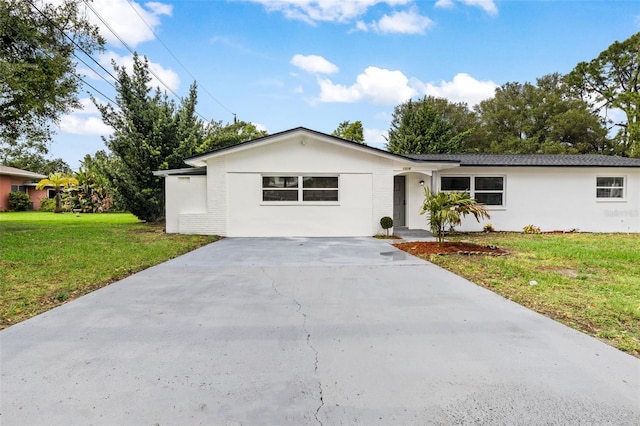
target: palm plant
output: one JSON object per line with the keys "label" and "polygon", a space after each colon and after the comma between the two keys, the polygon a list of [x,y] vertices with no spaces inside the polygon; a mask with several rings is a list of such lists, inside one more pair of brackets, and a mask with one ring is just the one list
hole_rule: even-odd
{"label": "palm plant", "polygon": [[464,192],[446,192],[432,193],[425,187],[425,199],[420,214],[428,214],[428,220],[431,231],[437,237],[439,245],[443,243],[445,228],[460,225],[463,217],[472,214],[479,223],[480,218],[490,218],[489,214],[483,205],[472,199],[468,193]]}
{"label": "palm plant", "polygon": [[73,177],[67,175],[63,175],[60,171],[56,173],[51,173],[48,178],[41,179],[36,186],[36,189],[40,190],[50,186],[54,188],[56,192],[55,201],[56,199],[55,213],[62,213],[61,199],[60,192],[65,189],[72,185],[78,185],[78,180]]}

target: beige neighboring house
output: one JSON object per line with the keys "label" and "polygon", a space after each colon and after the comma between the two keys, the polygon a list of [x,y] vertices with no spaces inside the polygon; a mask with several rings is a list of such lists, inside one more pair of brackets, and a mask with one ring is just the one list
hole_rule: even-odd
{"label": "beige neighboring house", "polygon": [[35,188],[38,181],[48,176],[8,166],[0,165],[0,211],[5,211],[9,210],[9,192],[23,192],[28,194],[31,200],[33,210],[38,210],[40,207],[40,199],[45,198],[49,198],[49,189],[37,190]]}
{"label": "beige neighboring house", "polygon": [[395,228],[428,229],[427,220],[420,212],[425,189],[434,191],[463,190],[487,206],[492,219],[479,223],[468,217],[458,229],[465,231],[478,231],[489,221],[496,230],[521,231],[525,225],[532,224],[545,231],[578,229],[587,232],[640,232],[640,159],[598,155],[495,155],[473,154],[447,155],[399,155],[304,128],[296,128],[241,144],[198,155],[184,160],[191,168],[157,171],[155,175],[165,177],[166,205],[166,229],[168,233],[207,234],[236,237],[299,236],[369,236],[384,232],[379,223],[383,216],[393,217]]}

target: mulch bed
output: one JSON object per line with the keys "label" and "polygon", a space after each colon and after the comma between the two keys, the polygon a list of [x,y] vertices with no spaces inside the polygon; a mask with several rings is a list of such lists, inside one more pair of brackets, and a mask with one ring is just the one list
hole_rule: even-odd
{"label": "mulch bed", "polygon": [[439,255],[455,254],[474,255],[505,255],[507,252],[495,246],[483,246],[467,242],[445,242],[440,245],[436,242],[406,242],[394,244],[394,246],[415,256],[419,257],[423,257],[434,254]]}

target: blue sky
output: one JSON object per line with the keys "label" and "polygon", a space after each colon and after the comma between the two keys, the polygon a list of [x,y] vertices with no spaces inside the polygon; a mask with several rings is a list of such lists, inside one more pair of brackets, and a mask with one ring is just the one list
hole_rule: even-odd
{"label": "blue sky", "polygon": [[[405,0],[172,0],[145,2],[130,0],[93,0],[93,8],[132,49],[148,57],[157,76],[179,96],[186,96],[194,78],[199,86],[197,112],[208,119],[232,122],[233,114],[273,133],[302,126],[330,134],[342,120],[362,121],[367,144],[382,148],[394,107],[408,99],[431,95],[474,104],[493,95],[494,88],[508,82],[535,82],[536,78],[555,72],[568,73],[578,62],[591,60],[616,40],[623,41],[640,30],[640,2],[633,0],[449,0],[427,1]],[[100,136],[110,134],[88,97],[89,92],[105,103],[106,98],[87,87],[81,94],[85,109],[63,117],[51,148],[51,157],[61,157],[76,170],[85,155],[105,148]],[[108,42],[107,50],[95,58],[109,70],[111,59],[125,66],[131,63],[131,54],[89,8],[86,15],[99,26]],[[116,96],[107,74],[90,62],[94,71],[80,64],[85,80],[112,99]]]}

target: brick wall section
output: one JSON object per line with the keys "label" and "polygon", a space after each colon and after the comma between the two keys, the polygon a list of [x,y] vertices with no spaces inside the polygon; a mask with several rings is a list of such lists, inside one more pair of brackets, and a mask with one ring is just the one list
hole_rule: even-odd
{"label": "brick wall section", "polygon": [[212,230],[214,234],[222,236],[227,236],[227,222],[226,218],[227,212],[227,193],[226,170],[226,164],[225,157],[222,156],[208,160],[207,169],[207,210],[210,223],[207,224],[206,229]]}
{"label": "brick wall section", "polygon": [[220,233],[214,226],[215,222],[212,216],[207,214],[194,214],[184,213],[179,215],[179,233],[184,234],[213,235],[220,235]]}
{"label": "brick wall section", "polygon": [[384,232],[379,223],[380,219],[384,216],[388,216],[393,217],[393,185],[394,181],[393,172],[393,167],[390,163],[390,160],[382,159],[378,159],[376,166],[373,171],[372,182],[372,191],[373,195],[372,206],[372,218],[373,234],[378,234]]}

